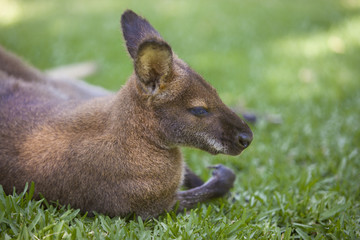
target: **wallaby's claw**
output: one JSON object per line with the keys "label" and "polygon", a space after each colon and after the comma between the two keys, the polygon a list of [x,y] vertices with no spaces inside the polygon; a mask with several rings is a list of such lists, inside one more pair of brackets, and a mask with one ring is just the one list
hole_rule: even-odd
{"label": "wallaby's claw", "polygon": [[210,169],[214,169],[212,173],[212,177],[208,182],[212,183],[210,188],[215,192],[215,196],[218,197],[223,196],[227,193],[228,193],[231,187],[232,187],[236,177],[233,171],[230,169],[226,167],[221,164],[217,164],[217,165],[207,167]]}
{"label": "wallaby's claw", "polygon": [[227,185],[232,186],[234,181],[236,177],[233,171],[229,168],[228,168],[221,164],[216,164],[218,165],[210,166],[207,168],[214,169],[212,173],[213,178],[216,178],[218,182],[221,182]]}
{"label": "wallaby's claw", "polygon": [[225,167],[221,164],[216,164],[218,165],[208,166],[209,169],[213,169],[212,174],[213,177],[220,177],[218,176],[223,175],[223,170],[227,168]]}
{"label": "wallaby's claw", "polygon": [[207,168],[210,169],[217,169],[222,166],[221,164],[217,164],[217,165],[208,166]]}
{"label": "wallaby's claw", "polygon": [[217,165],[210,166],[207,168],[212,169],[214,169],[212,173],[213,176],[216,177],[233,176],[235,176],[234,172],[229,168],[228,168],[221,164],[217,164]]}

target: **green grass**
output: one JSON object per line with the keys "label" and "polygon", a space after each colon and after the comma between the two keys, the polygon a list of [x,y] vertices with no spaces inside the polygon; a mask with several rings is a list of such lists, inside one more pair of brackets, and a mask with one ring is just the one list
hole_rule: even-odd
{"label": "green grass", "polygon": [[[92,218],[79,214],[78,210],[48,204],[46,200],[36,201],[31,199],[31,192],[6,196],[0,188],[0,239],[61,239],[95,238],[100,239],[323,239],[360,239],[360,64],[360,4],[354,0],[301,0],[287,1],[283,0],[175,1],[164,0],[154,1],[50,1],[44,0],[28,1],[0,0],[0,44],[22,56],[41,70],[75,62],[96,60],[100,67],[99,72],[87,80],[92,83],[101,85],[113,90],[118,89],[132,72],[132,64],[125,50],[119,27],[120,15],[127,7],[145,16],[171,45],[175,52],[218,89],[219,94],[227,104],[235,108],[247,108],[260,116],[257,124],[252,126],[255,135],[251,147],[238,157],[215,156],[193,149],[184,149],[184,157],[192,169],[205,180],[211,175],[206,166],[220,162],[235,170],[237,177],[234,188],[229,196],[203,204],[185,214],[166,214],[157,219],[143,221],[135,217],[124,219],[97,215]],[[283,123],[276,125],[266,121],[266,114],[279,114]]]}

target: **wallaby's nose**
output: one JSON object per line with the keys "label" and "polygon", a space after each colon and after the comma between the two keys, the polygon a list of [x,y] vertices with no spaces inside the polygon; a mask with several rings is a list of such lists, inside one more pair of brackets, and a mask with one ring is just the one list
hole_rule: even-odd
{"label": "wallaby's nose", "polygon": [[247,148],[250,144],[252,140],[252,134],[244,133],[239,133],[238,136],[238,140],[241,146],[245,148]]}

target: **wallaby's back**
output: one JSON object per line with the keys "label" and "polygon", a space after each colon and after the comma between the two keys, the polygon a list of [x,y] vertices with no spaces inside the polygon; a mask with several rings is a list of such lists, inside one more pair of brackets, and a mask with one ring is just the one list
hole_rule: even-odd
{"label": "wallaby's back", "polygon": [[[24,170],[24,163],[21,159],[21,151],[23,145],[34,130],[48,121],[58,113],[56,109],[62,105],[62,109],[71,107],[64,103],[70,100],[65,98],[60,89],[56,89],[52,85],[41,72],[25,63],[17,57],[0,47],[0,174],[0,182],[4,187],[6,192],[11,192],[14,185],[21,189],[24,183],[22,176],[29,176]],[[34,148],[38,147],[34,144]]]}

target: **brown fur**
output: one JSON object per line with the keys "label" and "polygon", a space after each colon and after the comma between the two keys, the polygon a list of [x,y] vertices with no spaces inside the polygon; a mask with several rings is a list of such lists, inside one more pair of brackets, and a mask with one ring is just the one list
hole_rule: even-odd
{"label": "brown fur", "polygon": [[[220,153],[236,155],[249,145],[252,139],[251,130],[240,118],[224,105],[213,88],[173,53],[170,47],[147,21],[128,10],[122,15],[122,28],[129,52],[134,61],[134,72],[124,87],[115,94],[81,83],[64,80],[54,80],[25,64],[13,55],[0,48],[0,182],[7,193],[11,193],[14,186],[18,190],[22,190],[26,182],[35,181],[36,193],[41,192],[46,198],[87,211],[95,211],[113,216],[123,216],[134,213],[144,218],[156,216],[167,210],[171,210],[176,202],[180,200],[180,209],[194,206],[197,202],[224,195],[229,190],[235,178],[232,171],[222,166],[217,167],[212,178],[205,184],[184,165],[179,146],[189,146],[199,148],[214,154]],[[177,191],[183,182],[186,187],[194,189],[181,192]],[[194,110],[200,107],[207,110],[201,115]]]}

